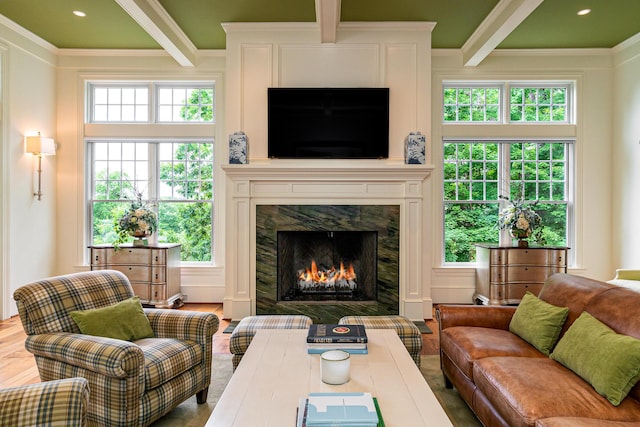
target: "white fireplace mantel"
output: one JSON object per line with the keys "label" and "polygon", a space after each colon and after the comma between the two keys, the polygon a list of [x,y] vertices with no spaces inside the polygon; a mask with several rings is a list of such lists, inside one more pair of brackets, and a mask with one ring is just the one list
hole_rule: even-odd
{"label": "white fireplace mantel", "polygon": [[400,314],[415,320],[432,318],[432,304],[430,284],[431,258],[429,254],[429,210],[425,208],[430,190],[430,177],[433,167],[424,165],[408,165],[392,160],[271,160],[266,159],[245,165],[226,165],[222,167],[226,175],[225,200],[226,209],[224,318],[238,319],[256,313],[256,205],[294,205],[298,204],[329,205],[400,205],[400,270],[399,274]]}

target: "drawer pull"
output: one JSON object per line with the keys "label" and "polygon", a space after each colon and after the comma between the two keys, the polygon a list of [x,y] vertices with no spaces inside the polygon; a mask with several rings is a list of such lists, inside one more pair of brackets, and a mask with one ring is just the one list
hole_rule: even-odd
{"label": "drawer pull", "polygon": [[156,254],[155,259],[155,261],[158,262],[159,260],[158,256]]}
{"label": "drawer pull", "polygon": [[157,281],[158,277],[158,273],[155,274],[155,278]]}
{"label": "drawer pull", "polygon": [[99,257],[97,254],[95,257],[95,261],[98,262],[99,261]]}

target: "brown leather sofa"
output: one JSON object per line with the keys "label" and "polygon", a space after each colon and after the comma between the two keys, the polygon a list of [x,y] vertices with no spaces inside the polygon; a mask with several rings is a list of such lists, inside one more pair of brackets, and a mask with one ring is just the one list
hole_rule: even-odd
{"label": "brown leather sofa", "polygon": [[[527,426],[545,427],[606,426],[640,426],[640,383],[635,385],[619,406],[614,406],[577,375],[509,331],[509,325],[517,306],[440,305],[436,311],[440,327],[440,344],[441,364],[447,386],[454,386],[482,423],[487,427],[500,426],[508,427]],[[568,274],[557,274],[548,279],[539,295],[540,299],[556,306],[569,307],[569,314],[561,332],[561,336],[584,310],[620,334],[640,338],[640,293],[606,283]]]}

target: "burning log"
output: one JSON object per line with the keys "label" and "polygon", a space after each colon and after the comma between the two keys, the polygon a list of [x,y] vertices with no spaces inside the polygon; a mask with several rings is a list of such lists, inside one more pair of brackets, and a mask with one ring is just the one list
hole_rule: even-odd
{"label": "burning log", "polygon": [[340,269],[334,267],[326,268],[319,268],[313,259],[310,268],[298,271],[298,278],[297,285],[299,290],[309,292],[323,292],[341,290],[347,290],[354,291],[357,287],[356,276],[352,263],[346,269],[343,262],[340,263]]}

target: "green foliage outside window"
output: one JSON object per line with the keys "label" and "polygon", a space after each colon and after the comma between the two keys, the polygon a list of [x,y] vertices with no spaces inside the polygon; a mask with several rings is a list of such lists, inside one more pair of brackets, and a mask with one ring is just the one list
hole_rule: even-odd
{"label": "green foliage outside window", "polygon": [[[523,197],[529,203],[537,202],[535,209],[542,219],[542,224],[533,237],[533,243],[563,246],[567,243],[566,162],[566,142],[446,142],[444,146],[444,230],[445,262],[471,262],[475,260],[475,243],[499,243],[498,213],[500,208],[500,196],[506,196],[513,200]],[[501,150],[508,150],[510,161],[506,166],[499,162]],[[500,184],[509,188],[510,194],[500,194]]]}
{"label": "green foliage outside window", "polygon": [[[114,222],[129,205],[136,192],[141,192],[147,200],[150,196],[158,202],[153,207],[157,208],[159,225],[157,234],[158,242],[182,244],[181,256],[183,261],[212,261],[213,183],[213,161],[214,147],[212,143],[192,142],[125,143],[115,141],[104,143],[94,143],[94,150],[100,144],[109,148],[101,151],[101,157],[93,162],[94,167],[92,205],[92,239],[94,244],[111,244],[118,238],[113,226]],[[206,89],[199,89],[191,92],[189,105],[182,108],[180,113],[185,121],[212,121],[214,112],[210,107],[213,91]],[[154,149],[159,160],[159,177],[157,194],[151,196],[148,191],[148,169],[154,169],[148,162],[147,151]]]}

